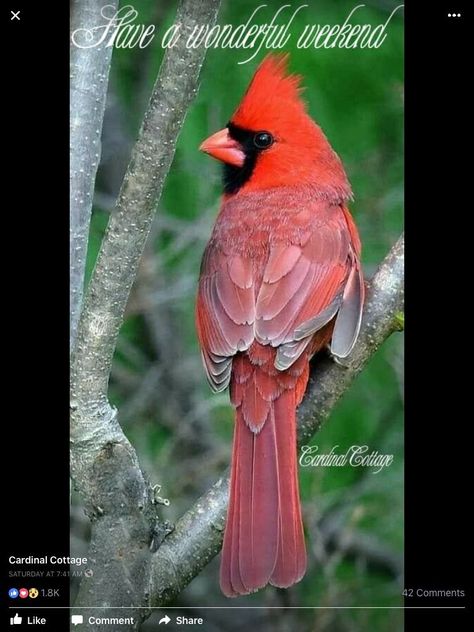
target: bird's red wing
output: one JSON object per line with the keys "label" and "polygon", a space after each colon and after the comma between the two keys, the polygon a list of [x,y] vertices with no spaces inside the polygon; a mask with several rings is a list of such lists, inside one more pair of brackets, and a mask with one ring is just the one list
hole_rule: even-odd
{"label": "bird's red wing", "polygon": [[265,271],[262,284],[257,299],[255,328],[256,340],[279,348],[276,365],[281,370],[289,367],[307,346],[312,335],[334,317],[341,306],[343,298],[344,286],[350,272],[351,240],[347,224],[339,208],[334,208],[332,214],[325,217],[325,221],[317,224],[305,241],[301,245],[280,243],[273,244]]}
{"label": "bird's red wing", "polygon": [[223,391],[228,385],[232,366],[232,358],[237,352],[248,349],[254,339],[255,301],[255,292],[252,263],[250,259],[238,256],[228,256],[211,241],[205,251],[201,268],[196,308],[196,318],[197,330],[208,380],[213,390],[217,392]]}
{"label": "bird's red wing", "polygon": [[[307,347],[314,333],[335,317],[334,354],[343,357],[348,354],[357,336],[363,299],[363,283],[357,251],[359,247],[357,232],[341,207],[332,207],[318,202],[314,210],[318,218],[309,231],[307,225],[286,241],[274,240],[270,244],[268,260],[264,263],[253,261],[248,257],[227,254],[212,241],[207,246],[202,263],[196,309],[197,329],[208,380],[214,391],[222,391],[228,386],[232,367],[232,358],[239,351],[247,350],[254,340],[278,348],[275,365],[280,371],[289,368]],[[258,289],[255,280],[260,278],[262,283]]]}

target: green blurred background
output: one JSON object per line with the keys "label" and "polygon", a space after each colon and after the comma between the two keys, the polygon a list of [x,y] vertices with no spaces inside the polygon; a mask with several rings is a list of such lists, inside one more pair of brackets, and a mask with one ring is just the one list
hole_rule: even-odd
{"label": "green blurred background", "polygon": [[[152,483],[159,483],[171,506],[162,508],[162,518],[173,521],[224,472],[229,462],[233,422],[227,394],[211,395],[201,366],[194,326],[194,298],[200,259],[217,211],[221,188],[219,164],[196,150],[203,139],[226,124],[265,51],[246,65],[236,63],[250,56],[246,50],[209,50],[206,56],[199,92],[187,116],[120,335],[110,386],[110,399],[119,408],[121,425],[134,445]],[[401,606],[403,543],[403,337],[397,333],[383,346],[312,442],[325,454],[335,445],[340,452],[357,443],[394,456],[394,464],[377,474],[362,468],[299,468],[309,555],[309,571],[301,583],[286,592],[270,587],[258,594],[230,602],[232,606],[265,606],[257,610],[200,610],[200,606],[230,605],[218,590],[218,560],[214,560],[172,605],[189,607],[184,614],[205,617],[206,630],[239,630],[250,626],[265,630],[353,631],[358,630],[399,631],[403,624],[402,609],[334,609],[338,606]],[[390,23],[387,37],[380,49],[297,50],[289,44],[291,70],[303,75],[308,108],[344,162],[356,198],[350,206],[362,236],[364,269],[369,277],[399,235],[403,220],[403,14],[400,10]],[[103,154],[97,182],[87,268],[88,279],[161,61],[160,35],[174,20],[176,0],[133,0],[141,23],[156,23],[158,34],[150,48],[114,51],[103,137]],[[299,12],[291,32],[300,33],[306,24],[342,23],[356,2],[320,0]],[[223,1],[218,23],[242,24],[260,3],[253,0]],[[383,23],[398,3],[383,0],[367,2],[355,15],[352,23]],[[73,552],[85,552],[89,526],[75,497],[71,524]],[[283,2],[277,0],[259,13],[258,23],[267,22]],[[318,606],[326,609],[276,609],[271,606]],[[142,629],[154,630],[157,620],[153,616]]]}

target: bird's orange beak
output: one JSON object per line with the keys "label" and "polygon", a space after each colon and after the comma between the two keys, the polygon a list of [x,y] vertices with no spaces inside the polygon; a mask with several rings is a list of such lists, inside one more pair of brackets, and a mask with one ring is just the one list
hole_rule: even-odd
{"label": "bird's orange beak", "polygon": [[227,127],[209,137],[200,145],[199,149],[213,157],[228,164],[240,167],[244,164],[245,158],[245,154],[240,144],[230,137]]}

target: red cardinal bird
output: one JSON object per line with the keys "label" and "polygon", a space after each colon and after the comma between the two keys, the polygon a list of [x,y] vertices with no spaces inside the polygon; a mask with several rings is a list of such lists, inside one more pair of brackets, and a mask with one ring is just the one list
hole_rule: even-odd
{"label": "red cardinal bird", "polygon": [[224,595],[235,596],[256,591],[268,584],[286,588],[302,579],[307,564],[298,485],[296,446],[296,409],[304,395],[308,379],[310,358],[328,343],[336,359],[348,356],[359,334],[364,288],[360,259],[360,239],[346,204],[352,193],[341,162],[321,130],[308,115],[300,96],[299,77],[286,74],[286,57],[268,56],[259,66],[241,102],[226,128],[207,139],[199,149],[224,162],[224,193],[221,208],[202,261],[196,308],[197,330],[208,380],[215,393],[230,387],[230,398],[236,412],[231,473],[230,497],[221,562],[220,583]]}

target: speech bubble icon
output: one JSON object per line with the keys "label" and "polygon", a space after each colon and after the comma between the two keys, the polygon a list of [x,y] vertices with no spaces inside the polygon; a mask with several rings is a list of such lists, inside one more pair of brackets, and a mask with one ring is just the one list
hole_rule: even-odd
{"label": "speech bubble icon", "polygon": [[76,626],[80,624],[83,624],[83,615],[72,615],[71,618],[71,623]]}

